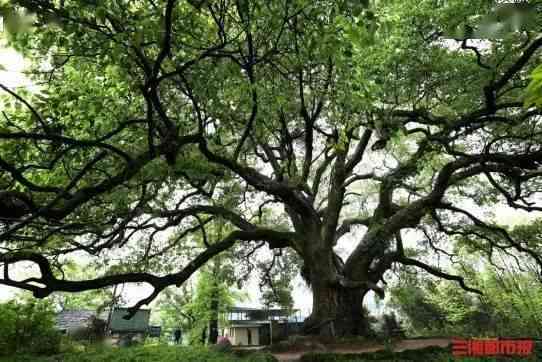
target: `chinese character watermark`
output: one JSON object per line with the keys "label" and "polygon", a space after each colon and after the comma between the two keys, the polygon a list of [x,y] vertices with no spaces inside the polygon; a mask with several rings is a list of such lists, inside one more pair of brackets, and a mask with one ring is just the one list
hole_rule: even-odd
{"label": "chinese character watermark", "polygon": [[509,340],[487,339],[454,339],[452,346],[452,354],[456,357],[464,357],[471,356],[475,357],[486,356],[496,356],[500,355],[511,356],[528,356],[532,354],[534,345],[533,340]]}
{"label": "chinese character watermark", "polygon": [[542,3],[539,1],[517,0],[497,0],[494,2],[498,5],[526,6],[538,12],[542,12]]}

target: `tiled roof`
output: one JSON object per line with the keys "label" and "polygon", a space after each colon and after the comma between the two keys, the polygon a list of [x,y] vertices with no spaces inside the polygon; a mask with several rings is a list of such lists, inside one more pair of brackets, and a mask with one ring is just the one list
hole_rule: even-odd
{"label": "tiled roof", "polygon": [[90,317],[95,315],[95,312],[90,310],[66,310],[68,311],[63,311],[57,314],[56,321],[56,328],[60,330],[65,330],[69,328],[84,326]]}
{"label": "tiled roof", "polygon": [[[111,322],[110,327],[113,332],[145,332],[148,328],[150,316],[150,310],[146,309],[140,309],[129,321],[121,318],[127,314],[127,308],[117,307],[113,312],[111,316]],[[96,316],[96,312],[91,310],[68,310],[57,313],[56,322],[56,328],[60,330],[66,330],[70,328],[87,326],[85,325],[91,316]],[[98,319],[107,320],[109,316],[109,311],[107,310],[99,314]]]}
{"label": "tiled roof", "polygon": [[136,313],[131,319],[127,320],[122,317],[128,313],[127,308],[116,308],[113,312],[111,319],[111,323],[110,327],[112,331],[117,332],[145,332],[148,330],[150,315],[150,310],[146,309],[139,309]]}

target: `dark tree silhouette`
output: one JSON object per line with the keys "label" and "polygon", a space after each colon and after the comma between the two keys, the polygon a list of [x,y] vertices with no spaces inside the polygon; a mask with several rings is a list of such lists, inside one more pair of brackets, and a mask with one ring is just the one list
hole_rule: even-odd
{"label": "dark tree silhouette", "polygon": [[[292,250],[302,262],[302,271],[313,292],[313,311],[305,323],[305,333],[336,335],[363,333],[362,299],[371,289],[383,296],[386,273],[397,263],[416,267],[437,277],[457,282],[465,291],[480,293],[458,275],[450,274],[413,253],[403,240],[406,230],[417,230],[422,245],[434,253],[446,253],[436,236],[465,239],[488,250],[527,255],[542,266],[539,246],[512,237],[507,228],[486,220],[465,206],[470,200],[487,205],[505,204],[514,209],[538,212],[542,159],[540,109],[523,107],[522,94],[542,42],[538,34],[525,30],[479,46],[469,39],[445,40],[444,29],[458,19],[490,10],[480,4],[434,6],[430,1],[409,1],[367,8],[354,1],[119,1],[90,2],[82,1],[19,0],[11,2],[34,13],[32,30],[10,34],[10,42],[35,62],[35,79],[44,90],[36,95],[6,88],[0,131],[0,216],[5,222],[0,233],[4,271],[0,283],[32,291],[37,298],[59,291],[77,292],[139,281],[153,285],[153,293],[132,307],[132,312],[153,300],[167,286],[180,285],[211,258],[227,249],[238,248],[250,257],[255,246]],[[97,279],[76,281],[63,276],[61,258],[78,251],[103,260],[125,249],[122,260]],[[20,280],[10,279],[9,268],[23,260],[37,264],[41,276]],[[206,237],[206,228],[217,221],[229,223],[232,231],[220,240]],[[341,240],[351,240],[351,254],[343,261],[335,249]],[[53,60],[44,70],[43,59]]]}

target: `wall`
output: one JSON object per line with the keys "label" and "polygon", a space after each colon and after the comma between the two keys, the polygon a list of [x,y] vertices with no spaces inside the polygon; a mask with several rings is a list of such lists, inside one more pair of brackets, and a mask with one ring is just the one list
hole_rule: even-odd
{"label": "wall", "polygon": [[232,344],[233,345],[244,345],[244,346],[248,345],[248,330],[250,330],[251,336],[251,345],[260,345],[259,334],[259,327],[229,327],[225,332],[225,336],[227,336]]}

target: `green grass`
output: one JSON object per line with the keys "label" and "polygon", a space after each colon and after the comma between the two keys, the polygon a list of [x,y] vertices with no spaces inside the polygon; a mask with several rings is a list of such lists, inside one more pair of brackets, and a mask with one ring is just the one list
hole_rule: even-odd
{"label": "green grass", "polygon": [[306,354],[301,358],[300,362],[362,362],[377,361],[382,362],[386,361],[401,362],[421,361],[426,362],[492,362],[511,361],[518,362],[523,361],[527,362],[538,361],[535,354],[529,358],[504,358],[506,357],[464,358],[454,357],[451,353],[449,348],[435,347],[428,347],[423,349],[411,350],[407,350],[402,352],[380,351],[371,353],[355,354],[314,353]]}
{"label": "green grass", "polygon": [[221,352],[213,351],[207,348],[184,347],[180,346],[140,346],[142,347],[120,348],[104,348],[91,351],[66,353],[53,356],[43,357],[24,355],[20,355],[8,357],[0,357],[0,362],[232,362],[236,361],[251,362],[277,362],[272,356],[260,353],[257,353],[240,356],[236,355],[232,352]]}

